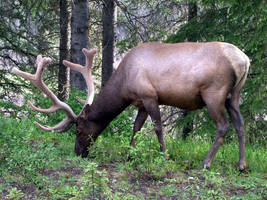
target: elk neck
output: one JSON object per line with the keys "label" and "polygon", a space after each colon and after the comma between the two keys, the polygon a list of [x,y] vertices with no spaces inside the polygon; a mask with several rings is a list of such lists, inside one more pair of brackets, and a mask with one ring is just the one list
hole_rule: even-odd
{"label": "elk neck", "polygon": [[88,113],[88,117],[87,119],[96,123],[99,125],[99,129],[97,132],[101,133],[115,117],[119,115],[123,110],[127,108],[130,104],[124,97],[123,92],[123,79],[119,72],[115,72],[107,82],[93,103],[90,108],[90,112]]}

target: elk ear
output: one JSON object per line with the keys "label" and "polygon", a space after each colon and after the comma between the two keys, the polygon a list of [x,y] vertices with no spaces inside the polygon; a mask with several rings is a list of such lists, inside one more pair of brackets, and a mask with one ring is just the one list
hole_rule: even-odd
{"label": "elk ear", "polygon": [[91,108],[92,107],[88,104],[86,104],[84,108],[84,110],[86,113],[90,112]]}
{"label": "elk ear", "polygon": [[91,111],[91,106],[88,104],[86,104],[83,109],[81,116],[82,118],[86,119],[87,118],[87,114]]}

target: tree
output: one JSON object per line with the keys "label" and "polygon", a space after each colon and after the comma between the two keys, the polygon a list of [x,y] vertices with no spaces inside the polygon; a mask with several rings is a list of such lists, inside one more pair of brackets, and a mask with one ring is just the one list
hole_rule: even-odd
{"label": "tree", "polygon": [[68,4],[68,0],[60,0],[60,44],[59,51],[60,49],[59,56],[59,62],[58,81],[58,96],[60,100],[65,100],[68,96],[68,87],[67,89],[69,78],[69,69],[65,66],[62,64],[63,60],[67,60],[69,57],[69,52],[68,48],[69,36],[68,31],[69,21]]}
{"label": "tree", "polygon": [[[197,16],[197,4],[198,3],[194,2],[189,1],[188,4],[188,14],[187,21],[190,22],[193,20],[196,20]],[[196,39],[193,34],[189,34],[187,37],[188,41],[196,41]]]}
{"label": "tree", "polygon": [[[192,1],[188,2],[188,19],[187,21],[189,22],[193,20],[196,20],[197,16],[197,3],[195,2],[190,2]],[[187,121],[185,125],[182,130],[182,138],[185,139],[193,129],[193,120],[191,119],[187,120],[185,121]],[[191,41],[192,42],[196,41],[194,36],[195,35],[191,33],[191,34],[189,33],[187,37],[187,41]],[[182,117],[185,118],[188,116],[189,112],[190,111],[183,110],[182,113]]]}
{"label": "tree", "polygon": [[[22,0],[18,1],[0,1],[0,80],[0,99],[10,100],[14,101],[17,95],[16,93],[21,93],[21,87],[31,87],[25,81],[18,79],[9,72],[12,67],[17,67],[25,71],[33,71],[35,59],[38,54],[47,55],[56,59],[57,61],[58,50],[56,44],[58,40],[58,34],[59,30],[58,23],[56,23],[58,10],[59,7],[57,2],[50,0],[46,1],[38,0],[35,1]],[[50,79],[54,79],[54,74],[49,74]],[[50,69],[54,67],[51,65]]]}
{"label": "tree", "polygon": [[184,22],[187,18],[187,5],[186,1],[167,1],[163,0],[151,1],[124,1],[114,0],[118,7],[118,43],[115,45],[120,48],[120,53],[125,52],[142,42],[153,41],[164,41],[168,35],[175,32]]}
{"label": "tree", "polygon": [[103,87],[112,74],[113,70],[114,54],[114,39],[115,35],[114,32],[114,20],[115,4],[113,0],[103,0],[102,17],[102,22],[103,26],[102,35],[103,36],[102,43],[102,79],[101,83],[102,87]]}
{"label": "tree", "polygon": [[[71,59],[70,57],[71,62],[83,65],[85,65],[85,57],[82,52],[82,48],[88,48],[89,46],[88,30],[89,26],[89,5],[88,0],[73,0],[72,3],[71,29]],[[71,86],[76,88],[80,90],[85,90],[86,86],[85,81],[80,73],[75,71],[71,71]]]}

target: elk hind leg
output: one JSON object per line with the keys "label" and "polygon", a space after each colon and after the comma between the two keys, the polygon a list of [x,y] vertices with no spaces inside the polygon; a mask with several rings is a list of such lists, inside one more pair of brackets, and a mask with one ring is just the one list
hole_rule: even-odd
{"label": "elk hind leg", "polygon": [[227,120],[225,112],[225,101],[219,98],[218,99],[210,98],[211,99],[210,103],[209,101],[206,101],[207,107],[208,107],[208,111],[212,119],[215,123],[216,127],[216,136],[215,141],[207,155],[200,168],[210,168],[211,163],[215,156],[219,148],[222,144],[224,140],[225,136],[229,129],[229,123]]}
{"label": "elk hind leg", "polygon": [[239,107],[239,93],[234,93],[230,99],[227,99],[226,104],[225,102],[226,108],[230,116],[231,120],[234,125],[235,129],[238,134],[239,146],[239,161],[238,163],[240,171],[242,171],[246,168],[245,153],[245,142],[244,127],[244,123]]}

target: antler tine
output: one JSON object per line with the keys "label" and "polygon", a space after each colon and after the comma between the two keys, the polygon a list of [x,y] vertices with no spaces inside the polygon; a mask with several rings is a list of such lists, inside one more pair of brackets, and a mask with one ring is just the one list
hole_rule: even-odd
{"label": "antler tine", "polygon": [[93,62],[93,58],[96,52],[96,49],[88,50],[84,48],[82,50],[86,58],[86,65],[84,66],[77,64],[64,60],[63,63],[65,66],[69,67],[73,70],[78,71],[82,74],[86,82],[87,88],[87,100],[83,100],[77,97],[76,99],[81,103],[84,104],[92,104],[94,95],[94,87],[92,75],[91,70]]}
{"label": "antler tine", "polygon": [[36,112],[51,113],[56,111],[61,108],[58,107],[60,106],[54,105],[50,107],[51,108],[45,109],[39,108],[33,105],[33,103],[29,101],[28,104],[32,109],[33,110],[38,111]]}
{"label": "antler tine", "polygon": [[86,66],[87,68],[91,68],[93,63],[93,58],[97,51],[98,50],[94,49],[89,50],[85,48],[83,48],[82,51],[86,58]]}
{"label": "antler tine", "polygon": [[34,124],[43,130],[48,131],[53,131],[54,129],[54,131],[59,133],[60,132],[65,132],[71,128],[74,122],[73,121],[73,120],[67,117],[63,119],[63,120],[53,127],[48,126],[39,124],[38,122],[34,122]]}
{"label": "antler tine", "polygon": [[35,74],[30,74],[22,71],[16,68],[12,68],[12,72],[28,80],[44,93],[52,100],[53,104],[50,108],[46,109],[39,108],[34,106],[32,102],[28,102],[29,106],[34,110],[39,112],[48,113],[54,112],[60,109],[64,110],[67,115],[67,118],[66,118],[61,122],[57,125],[53,127],[44,126],[39,124],[40,123],[35,122],[35,124],[41,128],[46,131],[50,131],[53,130],[56,132],[62,132],[62,130],[66,130],[66,126],[67,128],[73,124],[71,122],[75,121],[77,117],[70,107],[65,103],[59,100],[55,94],[46,86],[42,79],[42,75],[45,68],[52,60],[49,58],[44,58],[43,59],[41,55],[37,55],[37,69]]}

